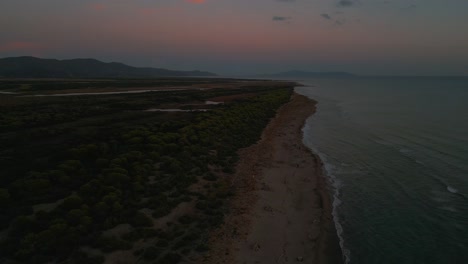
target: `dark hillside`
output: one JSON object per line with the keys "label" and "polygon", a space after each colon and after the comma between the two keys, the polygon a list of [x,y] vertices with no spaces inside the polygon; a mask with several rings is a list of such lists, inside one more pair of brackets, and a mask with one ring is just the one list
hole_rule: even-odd
{"label": "dark hillside", "polygon": [[142,68],[129,66],[124,64],[115,62],[109,63],[102,62],[94,59],[75,59],[67,60],[45,59],[30,57],[12,57],[0,59],[0,77],[7,78],[140,78],[163,77],[207,76],[217,76],[213,73],[198,71],[179,71],[157,68]]}

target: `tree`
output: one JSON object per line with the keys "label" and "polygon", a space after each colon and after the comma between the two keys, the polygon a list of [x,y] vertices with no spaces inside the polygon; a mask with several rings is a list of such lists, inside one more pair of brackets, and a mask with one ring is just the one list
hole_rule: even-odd
{"label": "tree", "polygon": [[78,208],[83,204],[83,200],[80,196],[76,195],[72,195],[68,197],[67,197],[62,204],[65,210],[69,210]]}
{"label": "tree", "polygon": [[8,190],[6,189],[0,188],[0,206],[3,207],[7,206],[9,204],[10,200],[10,194]]}
{"label": "tree", "polygon": [[85,212],[84,212],[80,209],[73,209],[68,212],[66,217],[67,221],[71,226],[75,226],[81,223],[81,219],[84,215],[85,217]]}

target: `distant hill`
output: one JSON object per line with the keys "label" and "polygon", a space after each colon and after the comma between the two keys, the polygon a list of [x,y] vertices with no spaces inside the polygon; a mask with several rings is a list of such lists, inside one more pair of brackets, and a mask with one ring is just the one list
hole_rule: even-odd
{"label": "distant hill", "polygon": [[143,68],[129,66],[124,64],[115,62],[107,63],[94,59],[73,59],[67,60],[45,59],[30,57],[12,57],[0,59],[0,77],[13,78],[140,78],[163,77],[207,76],[216,76],[216,74],[210,72],[194,71],[177,71],[159,68],[151,68],[147,67]]}
{"label": "distant hill", "polygon": [[289,78],[302,78],[323,77],[357,77],[354,74],[345,72],[311,72],[294,70],[292,71],[280,72],[280,73],[261,75],[267,77]]}

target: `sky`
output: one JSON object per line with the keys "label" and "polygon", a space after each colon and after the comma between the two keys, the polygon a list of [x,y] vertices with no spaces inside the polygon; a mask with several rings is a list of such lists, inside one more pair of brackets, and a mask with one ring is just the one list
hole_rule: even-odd
{"label": "sky", "polygon": [[82,0],[78,1],[56,0],[0,0],[0,57],[27,56],[62,59],[81,58],[93,58],[108,62],[120,62],[134,66],[145,66],[184,70],[207,70],[223,75],[240,75],[276,72],[290,70],[321,71],[343,71],[368,75],[468,75],[468,0],[219,0]]}

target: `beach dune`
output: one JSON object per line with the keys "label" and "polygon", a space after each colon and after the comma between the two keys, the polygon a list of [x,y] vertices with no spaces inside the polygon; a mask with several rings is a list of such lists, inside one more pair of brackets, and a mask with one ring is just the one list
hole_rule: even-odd
{"label": "beach dune", "polygon": [[307,118],[315,112],[315,102],[299,94],[293,94],[290,101],[280,108],[276,116],[269,124],[262,134],[262,139],[256,144],[241,151],[241,159],[232,183],[236,193],[231,202],[231,208],[224,225],[213,233],[210,243],[211,250],[205,255],[201,262],[206,263],[288,263],[292,262],[315,263],[341,263],[342,257],[331,213],[331,204],[327,188],[322,173],[321,160],[302,144],[302,128]]}

